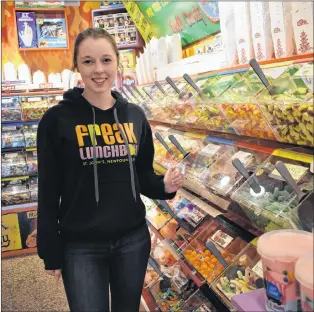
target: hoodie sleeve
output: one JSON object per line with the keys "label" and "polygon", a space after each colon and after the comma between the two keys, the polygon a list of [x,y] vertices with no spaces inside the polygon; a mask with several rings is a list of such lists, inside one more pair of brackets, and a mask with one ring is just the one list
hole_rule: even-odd
{"label": "hoodie sleeve", "polygon": [[38,170],[38,217],[37,240],[37,247],[39,257],[44,260],[46,270],[55,270],[61,268],[61,260],[60,239],[58,227],[58,217],[60,198],[60,163],[58,159],[58,154],[60,142],[58,142],[57,129],[54,120],[51,115],[52,111],[51,110],[46,112],[39,124],[37,136]]}
{"label": "hoodie sleeve", "polygon": [[137,172],[140,188],[140,193],[152,199],[157,199],[164,200],[171,199],[175,197],[176,193],[168,193],[165,191],[164,176],[156,174],[153,167],[154,153],[155,153],[154,148],[151,128],[145,116],[144,121],[138,156],[136,160],[136,166]]}

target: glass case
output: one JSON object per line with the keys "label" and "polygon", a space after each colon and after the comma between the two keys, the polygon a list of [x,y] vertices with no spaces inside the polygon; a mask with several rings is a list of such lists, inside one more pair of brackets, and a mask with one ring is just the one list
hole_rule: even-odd
{"label": "glass case", "polygon": [[[256,169],[256,172],[232,194],[232,199],[237,202],[255,225],[263,231],[268,231],[283,228],[300,228],[299,220],[295,219],[292,215],[299,215],[297,210],[299,206],[297,195],[291,186],[287,184],[285,180],[277,170],[275,166],[277,161],[282,161],[285,165],[297,184],[305,194],[313,191],[313,175],[310,171],[310,165],[311,161],[306,162],[301,159],[307,159],[312,157],[309,155],[303,155],[299,153],[283,151],[278,151],[276,155],[272,155]],[[250,185],[250,179],[254,179],[260,187],[260,193],[254,192]]]}
{"label": "glass case", "polygon": [[2,154],[1,157],[2,162],[1,165],[1,174],[2,178],[13,177],[22,176],[26,176],[27,174],[27,166],[25,157],[24,153],[20,152],[21,153],[10,153]]}
{"label": "glass case", "polygon": [[22,115],[22,119],[26,121],[35,121],[41,119],[45,112],[48,110],[49,106],[48,101],[46,96],[31,96],[27,97],[21,97]]}

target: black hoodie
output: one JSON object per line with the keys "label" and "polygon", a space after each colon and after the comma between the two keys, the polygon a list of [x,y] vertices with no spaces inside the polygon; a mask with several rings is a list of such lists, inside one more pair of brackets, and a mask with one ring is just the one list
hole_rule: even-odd
{"label": "black hoodie", "polygon": [[62,245],[63,240],[91,241],[113,239],[118,239],[139,226],[145,222],[145,208],[140,198],[140,193],[154,199],[171,199],[176,194],[166,194],[162,176],[156,175],[153,168],[154,149],[151,129],[143,111],[138,106],[128,103],[118,92],[111,92],[116,101],[114,106],[107,110],[102,110],[89,104],[82,95],[83,89],[75,88],[66,92],[61,102],[46,112],[39,124],[37,140],[38,158],[38,231],[37,235],[38,255],[44,260],[46,269],[52,270],[61,268]]}

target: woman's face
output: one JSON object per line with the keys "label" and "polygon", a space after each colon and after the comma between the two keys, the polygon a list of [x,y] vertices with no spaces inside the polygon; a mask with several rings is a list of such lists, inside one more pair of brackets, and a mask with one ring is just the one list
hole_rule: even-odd
{"label": "woman's face", "polygon": [[110,42],[105,38],[100,38],[96,39],[89,37],[82,41],[78,49],[78,70],[80,73],[85,85],[85,88],[92,92],[101,93],[105,92],[111,89],[114,81],[116,80],[118,64],[116,54]]}

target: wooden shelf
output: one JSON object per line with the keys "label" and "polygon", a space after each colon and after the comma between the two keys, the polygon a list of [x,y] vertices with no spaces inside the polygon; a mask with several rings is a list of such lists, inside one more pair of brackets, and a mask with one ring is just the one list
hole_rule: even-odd
{"label": "wooden shelf", "polygon": [[23,52],[32,52],[37,51],[35,52],[42,51],[47,51],[51,52],[56,51],[67,51],[71,48],[67,47],[65,48],[18,48],[18,51]]}
{"label": "wooden shelf", "polygon": [[[285,63],[291,64],[305,62],[313,62],[314,60],[314,53],[308,53],[310,54],[296,55],[292,56],[283,58],[275,59],[259,62],[258,62],[260,66],[270,65],[275,64],[273,65],[277,64],[284,67]],[[207,72],[197,73],[199,74],[189,75],[194,79],[203,76],[215,74],[223,74],[230,73],[230,74],[240,70],[245,70],[250,68],[250,64],[240,64],[242,65],[237,65],[229,67],[219,69]],[[153,84],[153,82],[150,82],[145,84],[139,85],[142,86],[147,86]],[[174,77],[173,80],[178,80],[182,79],[182,77]],[[166,80],[161,80],[158,82],[166,82]]]}
{"label": "wooden shelf", "polygon": [[65,11],[65,8],[19,8],[15,7],[14,10],[16,12],[27,11],[38,12],[42,11],[43,12],[60,12]]}
{"label": "wooden shelf", "polygon": [[32,96],[41,95],[45,96],[54,95],[62,95],[64,92],[64,90],[48,91],[46,91],[42,90],[44,91],[26,92],[8,93],[2,92],[2,97],[20,96]]}

